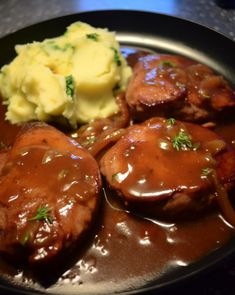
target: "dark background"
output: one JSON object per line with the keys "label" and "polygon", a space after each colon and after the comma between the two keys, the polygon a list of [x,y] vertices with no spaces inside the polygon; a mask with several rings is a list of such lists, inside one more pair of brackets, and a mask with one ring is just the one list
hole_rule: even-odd
{"label": "dark background", "polygon": [[[83,11],[111,9],[125,9],[129,10],[134,9],[162,13],[187,19],[199,23],[225,35],[229,38],[235,41],[235,0],[216,1],[198,0],[0,0],[0,37],[3,36],[34,23],[59,16],[66,15]],[[180,294],[184,295],[188,294],[197,295],[231,295],[235,294],[235,257],[231,257],[222,264],[200,275],[183,284],[176,286],[172,289],[156,294]],[[0,292],[0,294],[10,294],[8,291]]]}

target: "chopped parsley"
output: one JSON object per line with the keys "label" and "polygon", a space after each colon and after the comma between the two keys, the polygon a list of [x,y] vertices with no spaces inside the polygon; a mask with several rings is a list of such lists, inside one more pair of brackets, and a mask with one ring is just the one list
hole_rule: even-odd
{"label": "chopped parsley", "polygon": [[30,236],[28,232],[26,232],[22,238],[20,242],[23,247],[29,240]]}
{"label": "chopped parsley", "polygon": [[166,60],[165,61],[161,61],[158,65],[163,66],[171,67],[175,67],[178,66],[174,63],[170,61]]}
{"label": "chopped parsley", "polygon": [[172,118],[170,118],[166,120],[166,124],[171,126],[176,124],[176,119]]}
{"label": "chopped parsley", "polygon": [[53,41],[48,41],[48,42],[44,44],[47,46],[49,46],[49,48],[54,50],[63,51],[63,52],[69,49],[74,49],[74,46],[72,44],[68,43],[67,43],[63,46],[59,46],[58,44]]}
{"label": "chopped parsley", "polygon": [[114,60],[117,65],[117,66],[121,66],[122,63],[117,49],[113,47],[110,48],[113,50],[114,54]]}
{"label": "chopped parsley", "polygon": [[212,173],[212,169],[210,168],[203,168],[202,171],[202,176],[207,176]]}
{"label": "chopped parsley", "polygon": [[90,33],[92,34],[88,34],[86,35],[87,39],[90,39],[94,41],[98,41],[99,37],[99,34],[95,33]]}
{"label": "chopped parsley", "polygon": [[52,209],[45,206],[41,207],[40,206],[37,210],[36,214],[32,217],[27,221],[38,221],[42,220],[47,222],[51,224],[52,224],[53,220],[53,219],[50,213],[52,210]]}
{"label": "chopped parsley", "polygon": [[177,151],[182,150],[193,149],[193,145],[190,137],[184,130],[180,130],[178,134],[172,139],[172,145]]}
{"label": "chopped parsley", "polygon": [[72,97],[74,94],[74,80],[72,75],[67,76],[65,77],[66,85],[66,93],[67,95]]}

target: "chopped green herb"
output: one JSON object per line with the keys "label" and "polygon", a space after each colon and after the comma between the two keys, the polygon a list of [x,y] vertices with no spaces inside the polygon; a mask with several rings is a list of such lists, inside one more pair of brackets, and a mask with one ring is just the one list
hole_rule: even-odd
{"label": "chopped green herb", "polygon": [[98,41],[99,37],[99,34],[95,33],[90,33],[92,34],[88,34],[85,36],[89,39],[93,40],[94,41]]}
{"label": "chopped green herb", "polygon": [[172,139],[172,145],[177,151],[182,150],[193,149],[193,145],[190,137],[184,130],[180,130],[178,134]]}
{"label": "chopped green herb", "polygon": [[113,50],[114,54],[114,60],[117,65],[117,66],[121,66],[122,63],[117,49],[113,47],[110,48]]}
{"label": "chopped green herb", "polygon": [[67,76],[65,77],[66,83],[66,93],[67,95],[72,97],[74,93],[74,85],[75,87],[74,82],[74,80],[72,75]]}
{"label": "chopped green herb", "polygon": [[42,220],[46,221],[51,224],[52,224],[53,220],[52,215],[51,217],[50,213],[52,210],[53,209],[43,206],[45,207],[40,207],[38,208],[35,216],[34,216],[27,220],[29,221],[33,221],[37,220],[38,221]]}
{"label": "chopped green herb", "polygon": [[212,173],[212,169],[210,168],[203,168],[202,171],[202,176],[207,176]]}
{"label": "chopped green herb", "polygon": [[165,61],[161,61],[158,65],[163,66],[171,67],[175,67],[178,66],[174,63],[170,61],[166,60]]}
{"label": "chopped green herb", "polygon": [[61,50],[62,52],[62,48],[56,44],[50,44],[50,47],[55,50]]}
{"label": "chopped green herb", "polygon": [[67,42],[64,46],[60,46],[53,41],[48,41],[48,42],[44,44],[47,46],[49,46],[50,49],[61,51],[66,51],[68,49],[74,49],[74,46],[72,44],[68,43]]}
{"label": "chopped green herb", "polygon": [[176,119],[172,118],[170,118],[166,120],[166,124],[169,125],[175,125],[176,123]]}
{"label": "chopped green herb", "polygon": [[20,242],[23,247],[29,240],[30,236],[28,232],[26,232]]}

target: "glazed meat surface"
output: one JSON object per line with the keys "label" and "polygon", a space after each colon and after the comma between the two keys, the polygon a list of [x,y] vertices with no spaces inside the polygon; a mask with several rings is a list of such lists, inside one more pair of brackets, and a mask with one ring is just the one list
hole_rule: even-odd
{"label": "glazed meat surface", "polygon": [[1,188],[0,201],[0,251],[12,254],[24,249],[28,254],[31,263],[48,261],[63,249],[73,245],[77,244],[90,227],[99,202],[99,193],[101,185],[100,175],[97,163],[89,153],[80,146],[58,130],[45,124],[33,124],[18,135],[12,149],[2,159],[4,163],[0,171],[0,184]]}
{"label": "glazed meat surface", "polygon": [[154,116],[173,117],[186,121],[201,122],[212,119],[223,111],[235,106],[235,94],[225,80],[220,76],[215,74],[208,66],[197,63],[181,56],[165,55],[149,55],[139,59],[133,70],[133,75],[129,83],[126,94],[127,101],[134,117],[138,120],[143,120]]}
{"label": "glazed meat surface", "polygon": [[224,187],[229,188],[233,185],[235,177],[235,151],[229,149],[226,143],[214,132],[198,125],[176,121],[172,119],[152,118],[144,123],[132,126],[127,129],[127,133],[104,155],[100,162],[102,175],[104,175],[111,189],[116,191],[125,205],[148,213],[157,217],[174,217],[183,214],[189,215],[206,209],[211,205],[216,194],[215,182],[213,180],[214,176],[218,178],[218,182]]}

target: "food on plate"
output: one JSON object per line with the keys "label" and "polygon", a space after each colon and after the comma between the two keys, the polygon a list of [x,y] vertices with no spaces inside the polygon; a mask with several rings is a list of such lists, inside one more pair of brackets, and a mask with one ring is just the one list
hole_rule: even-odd
{"label": "food on plate", "polygon": [[75,142],[59,131],[48,125],[40,123],[34,123],[21,131],[11,149],[0,157],[0,179],[1,195],[0,218],[0,251],[12,254],[25,250],[28,254],[30,263],[38,263],[49,261],[63,249],[77,245],[91,227],[99,202],[99,194],[101,186],[100,174],[97,163],[90,154]]}
{"label": "food on plate", "polygon": [[17,57],[8,65],[3,66],[0,73],[0,93],[7,107],[6,119],[13,123],[25,122],[34,120],[45,121],[54,121],[63,118],[70,123],[71,127],[76,127],[78,123],[88,122],[97,118],[104,118],[114,114],[119,110],[115,100],[116,93],[125,90],[128,80],[131,74],[131,70],[122,56],[119,49],[119,45],[115,38],[115,34],[105,29],[95,28],[87,24],[80,22],[76,22],[68,27],[65,33],[61,36],[55,38],[47,39],[41,42],[35,42],[23,45],[16,45]]}
{"label": "food on plate", "polygon": [[[61,294],[74,293],[116,293],[141,287],[178,267],[189,265],[226,243],[234,233],[235,215],[232,205],[235,179],[234,121],[216,115],[235,111],[235,101],[234,92],[225,80],[208,67],[184,57],[166,54],[153,54],[149,51],[136,48],[122,48],[122,57],[114,34],[104,29],[97,29],[85,23],[77,22],[68,27],[64,35],[43,41],[16,46],[17,56],[9,65],[3,66],[0,72],[0,95],[3,102],[0,110],[0,273],[12,278],[13,283]],[[18,265],[17,256],[22,258]]]}
{"label": "food on plate", "polygon": [[141,57],[133,68],[133,75],[128,86],[126,93],[127,101],[133,114],[136,119],[141,120],[155,116],[172,117],[187,121],[197,122],[201,122],[212,119],[219,113],[223,111],[228,111],[229,108],[235,108],[235,94],[223,77],[215,73],[207,66],[196,62],[184,57],[172,55],[161,54],[154,54]]}
{"label": "food on plate", "polygon": [[180,217],[184,215],[191,216],[196,213],[206,210],[213,203],[214,199],[223,198],[218,191],[218,184],[229,189],[235,184],[235,150],[231,150],[224,140],[214,132],[198,125],[174,120],[176,119],[152,118],[141,124],[137,124],[128,128],[125,135],[112,147],[107,151],[101,160],[101,172],[106,178],[110,187],[119,194],[126,206],[135,206],[143,212],[148,212],[151,216],[158,217]]}
{"label": "food on plate", "polygon": [[86,124],[79,128],[76,132],[72,132],[71,136],[75,138],[77,142],[87,149],[93,156],[98,156],[100,152],[114,143],[125,133],[125,129],[130,123],[130,116],[128,107],[126,102],[124,93],[120,93],[116,98],[117,103],[119,108],[119,112],[113,116],[105,119],[97,119],[90,123]]}

